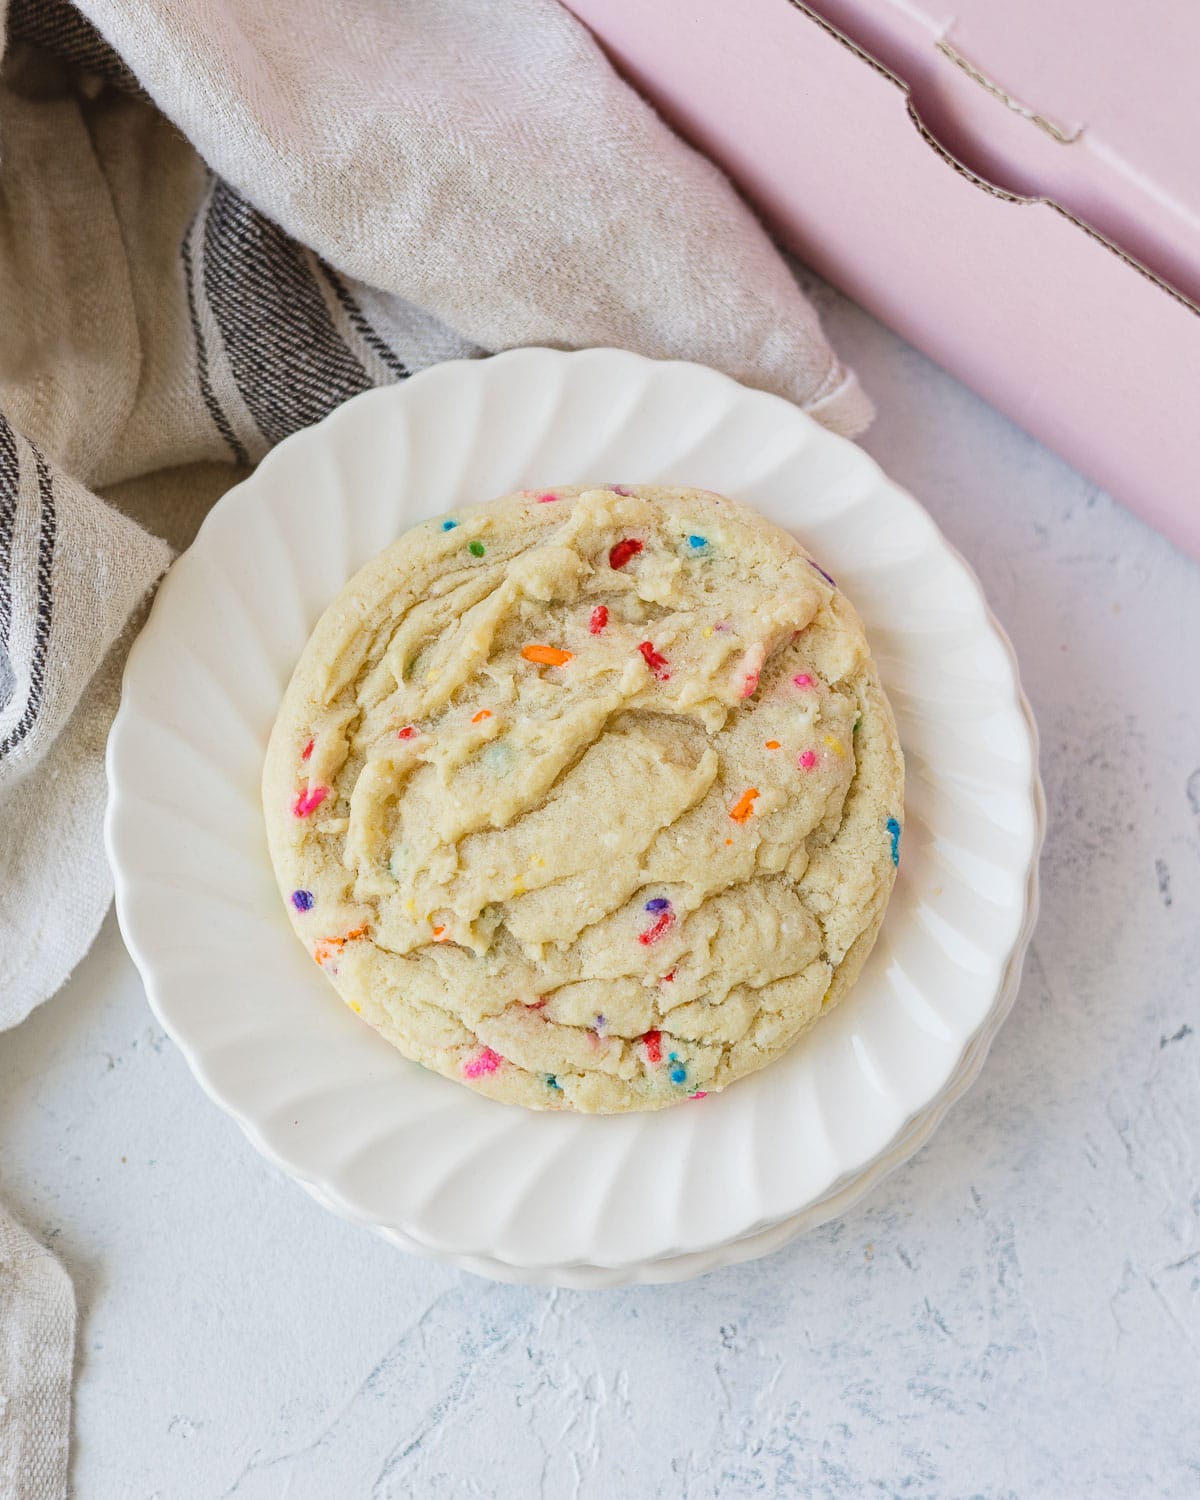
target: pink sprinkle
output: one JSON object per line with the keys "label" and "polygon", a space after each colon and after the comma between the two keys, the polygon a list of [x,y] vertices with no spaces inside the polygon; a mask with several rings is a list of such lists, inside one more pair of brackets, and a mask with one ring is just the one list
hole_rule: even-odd
{"label": "pink sprinkle", "polygon": [[591,634],[598,635],[608,626],[609,614],[607,607],[602,604],[596,606],[591,613],[589,624],[589,630]]}
{"label": "pink sprinkle", "polygon": [[532,1002],[524,1002],[527,1009],[534,1010],[541,1010],[548,1002],[549,996],[542,996]]}
{"label": "pink sprinkle", "polygon": [[301,753],[300,757],[302,761],[307,761],[312,755],[316,739],[310,738]]}
{"label": "pink sprinkle", "polygon": [[413,738],[418,733],[414,726],[410,725],[400,729],[397,733],[397,737],[401,740],[408,740]]}
{"label": "pink sprinkle", "polygon": [[292,805],[292,812],[295,817],[306,817],[316,810],[323,802],[329,794],[329,787],[319,786],[298,793]]}
{"label": "pink sprinkle", "polygon": [[793,681],[794,685],[802,689],[813,687],[813,679],[808,673],[801,673],[794,676]]}
{"label": "pink sprinkle", "polygon": [[559,495],[553,492],[545,492],[537,495],[537,503],[542,504],[555,502],[560,499]]}
{"label": "pink sprinkle", "polygon": [[625,485],[609,485],[610,491],[620,496],[629,497],[633,495],[634,491]]}
{"label": "pink sprinkle", "polygon": [[765,644],[759,641],[748,649],[733,676],[733,685],[740,698],[744,699],[753,695],[759,684],[760,670],[765,658]]}
{"label": "pink sprinkle", "polygon": [[806,749],[799,757],[799,765],[806,770],[811,769],[817,764],[817,756],[815,751],[811,749]]}
{"label": "pink sprinkle", "polygon": [[697,1091],[687,1096],[691,1099],[697,1100],[707,1098],[707,1091]]}
{"label": "pink sprinkle", "polygon": [[502,1058],[493,1050],[489,1047],[484,1047],[482,1051],[463,1065],[462,1071],[464,1076],[469,1079],[474,1079],[497,1070],[501,1064]]}

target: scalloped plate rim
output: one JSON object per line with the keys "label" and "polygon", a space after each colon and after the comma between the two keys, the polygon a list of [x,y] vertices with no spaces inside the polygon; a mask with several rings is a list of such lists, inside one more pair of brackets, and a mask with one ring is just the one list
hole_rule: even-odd
{"label": "scalloped plate rim", "polygon": [[[170,1002],[160,992],[153,956],[142,949],[131,904],[136,898],[136,877],[127,873],[121,857],[123,806],[119,764],[123,734],[136,727],[137,713],[125,691],[110,737],[106,760],[110,790],[104,833],[114,871],[118,919],[126,942],[145,984],[150,1005],[207,1093],[235,1119],[256,1149],[303,1185],[317,1200],[353,1221],[366,1224],[415,1253],[511,1279],[571,1283],[572,1273],[588,1271],[620,1279],[642,1279],[635,1273],[655,1266],[667,1272],[672,1261],[703,1259],[708,1263],[681,1274],[690,1275],[764,1251],[745,1248],[749,1243],[793,1225],[786,1238],[802,1230],[827,1201],[849,1197],[815,1223],[842,1211],[921,1146],[951,1103],[977,1075],[991,1041],[1012,1004],[1037,907],[1037,860],[1044,831],[1034,720],[1020,688],[1018,668],[1011,644],[991,613],[973,572],[913,496],[888,480],[870,456],[854,448],[860,462],[931,528],[933,543],[956,562],[980,606],[989,629],[1005,650],[1018,707],[1028,729],[1031,778],[1029,793],[1035,807],[1025,907],[1017,938],[1010,950],[994,1000],[975,1033],[964,1040],[943,1091],[900,1125],[888,1147],[852,1172],[838,1174],[826,1189],[791,1215],[756,1224],[713,1246],[676,1246],[644,1259],[558,1262],[509,1259],[423,1239],[416,1226],[379,1225],[339,1194],[336,1186],[311,1175],[276,1148],[205,1063],[203,1052],[170,1017]],[[418,381],[453,378],[452,366],[476,373],[481,365],[533,363],[545,358],[581,361],[614,355],[657,369],[683,368],[723,382],[744,396],[748,390],[724,375],[683,361],[654,361],[622,351],[588,350],[570,353],[522,348],[481,361],[454,361],[434,366],[402,385],[374,389],[337,408],[314,427],[294,434],[269,453],[251,478],[231,488],[207,516],[198,533],[197,544],[241,502],[239,491],[268,482],[281,452],[348,421],[349,408],[372,403],[383,408]],[[756,399],[777,403],[793,421],[802,413],[778,396],[749,390]],[[126,669],[126,684],[138,668],[144,637],[135,642]],[[173,567],[159,594],[170,600],[176,571]],[[931,1118],[916,1145],[908,1141],[925,1117]],[[968,1078],[958,1081],[967,1054],[972,1054]]]}

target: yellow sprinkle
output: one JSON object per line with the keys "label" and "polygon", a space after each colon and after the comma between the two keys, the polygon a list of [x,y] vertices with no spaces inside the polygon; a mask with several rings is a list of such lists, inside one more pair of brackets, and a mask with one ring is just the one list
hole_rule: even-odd
{"label": "yellow sprinkle", "polygon": [[835,754],[841,758],[845,758],[845,751],[841,742],[835,736],[826,736],[824,742]]}
{"label": "yellow sprinkle", "polygon": [[540,857],[535,857],[533,861],[534,866],[538,867],[542,867],[546,864],[544,858]]}
{"label": "yellow sprinkle", "polygon": [[524,894],[526,890],[526,888],[523,881],[517,880],[512,887],[512,895],[517,896]]}
{"label": "yellow sprinkle", "polygon": [[411,914],[415,914],[415,899],[410,898],[405,901],[405,909]]}
{"label": "yellow sprinkle", "polygon": [[361,1015],[362,1011],[361,1005],[355,1001],[349,1001],[349,1008],[355,1013]]}
{"label": "yellow sprinkle", "polygon": [[714,634],[714,630],[712,626],[704,628],[703,633],[704,638],[709,638]]}

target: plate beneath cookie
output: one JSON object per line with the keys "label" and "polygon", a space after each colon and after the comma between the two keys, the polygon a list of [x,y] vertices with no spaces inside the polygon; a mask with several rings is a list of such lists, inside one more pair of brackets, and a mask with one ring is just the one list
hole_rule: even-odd
{"label": "plate beneath cookie", "polygon": [[[763,1252],[841,1211],[920,1145],[976,1073],[1014,995],[1036,907],[1036,862],[1044,825],[1034,735],[1009,644],[988,612],[977,581],[920,507],[855,446],[828,433],[789,404],[698,366],[650,361],[623,351],[516,350],[487,360],[437,365],[403,384],[366,393],[282,444],[218,504],[164,583],[130,658],[110,744],[108,837],[121,927],[155,1010],[202,1084],[262,1151],[336,1211],[375,1228],[404,1248],[508,1280],[582,1286],[676,1279]],[[284,686],[318,616],[358,567],[409,525],[464,504],[523,488],[607,482],[688,484],[731,495],[792,530],[837,578],[861,613],[898,723],[908,768],[903,861],[881,937],[852,994],[779,1061],[724,1091],[661,1111],[612,1117],[532,1112],[488,1101],[406,1060],[343,1007],[289,930],[268,859],[259,792],[263,753]]]}

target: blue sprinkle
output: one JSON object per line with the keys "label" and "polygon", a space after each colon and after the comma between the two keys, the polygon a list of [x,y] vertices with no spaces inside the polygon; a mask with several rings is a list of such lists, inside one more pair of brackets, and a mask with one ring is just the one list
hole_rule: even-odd
{"label": "blue sprinkle", "polygon": [[687,537],[688,545],[694,549],[702,549],[708,545],[708,539],[702,535],[692,534]]}
{"label": "blue sprinkle", "polygon": [[314,903],[314,897],[311,891],[299,889],[292,892],[291,900],[294,906],[298,911],[307,911],[311,909]]}
{"label": "blue sprinkle", "polygon": [[677,1056],[678,1056],[676,1052],[670,1052],[668,1055],[668,1060],[673,1062],[677,1061]]}
{"label": "blue sprinkle", "polygon": [[644,905],[647,912],[659,912],[669,908],[671,902],[666,898],[653,898]]}
{"label": "blue sprinkle", "polygon": [[682,1065],[671,1068],[670,1076],[671,1080],[677,1084],[684,1082],[686,1078],[686,1070]]}
{"label": "blue sprinkle", "polygon": [[443,520],[441,529],[444,531],[448,531],[456,528],[459,524],[458,522],[452,519]]}
{"label": "blue sprinkle", "polygon": [[895,817],[889,817],[885,826],[892,843],[891,853],[894,866],[898,867],[899,859],[899,844],[901,833],[900,825]]}
{"label": "blue sprinkle", "polygon": [[553,1090],[562,1091],[555,1075],[549,1074],[546,1077],[547,1086]]}

